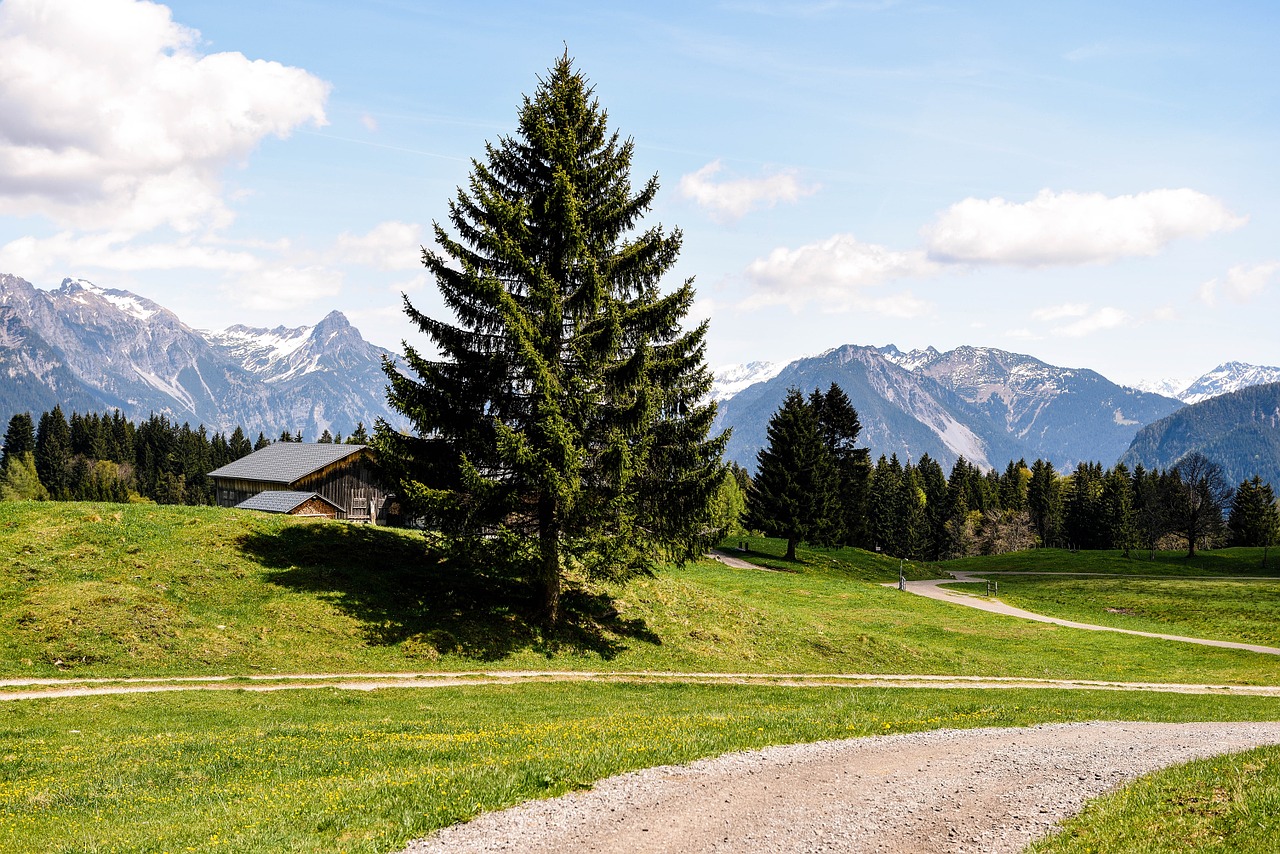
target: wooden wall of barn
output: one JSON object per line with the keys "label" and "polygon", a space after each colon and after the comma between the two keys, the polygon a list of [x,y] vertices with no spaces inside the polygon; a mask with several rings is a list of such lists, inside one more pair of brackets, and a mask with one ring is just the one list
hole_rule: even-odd
{"label": "wooden wall of barn", "polygon": [[[398,523],[398,506],[387,501],[390,491],[377,480],[368,456],[363,454],[345,459],[290,483],[284,483],[224,478],[215,478],[218,506],[233,507],[253,496],[268,490],[314,491],[344,510],[337,517],[374,521],[378,524]],[[351,512],[359,502],[375,511],[371,520],[369,513]]]}

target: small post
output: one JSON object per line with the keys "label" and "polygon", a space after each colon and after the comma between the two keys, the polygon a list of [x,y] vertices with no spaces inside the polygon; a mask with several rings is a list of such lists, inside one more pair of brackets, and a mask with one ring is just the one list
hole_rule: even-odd
{"label": "small post", "polygon": [[990,580],[986,580],[986,597],[990,598],[992,593],[992,583]]}
{"label": "small post", "polygon": [[900,564],[899,591],[905,591],[905,576],[904,565],[902,560],[900,560]]}

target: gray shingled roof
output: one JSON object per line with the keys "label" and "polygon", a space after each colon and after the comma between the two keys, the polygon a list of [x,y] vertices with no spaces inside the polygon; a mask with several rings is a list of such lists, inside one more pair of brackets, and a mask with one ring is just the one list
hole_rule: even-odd
{"label": "gray shingled roof", "polygon": [[237,509],[255,510],[278,513],[289,513],[313,497],[317,497],[341,511],[337,505],[314,492],[292,491],[264,491],[236,505]]}
{"label": "gray shingled roof", "polygon": [[209,473],[209,477],[262,481],[277,483],[292,483],[305,476],[365,449],[365,445],[277,442]]}

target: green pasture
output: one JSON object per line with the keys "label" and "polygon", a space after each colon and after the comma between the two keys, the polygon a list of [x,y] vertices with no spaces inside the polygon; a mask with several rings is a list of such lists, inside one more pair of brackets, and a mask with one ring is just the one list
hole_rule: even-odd
{"label": "green pasture", "polygon": [[1280,549],[1272,548],[1266,552],[1261,548],[1229,548],[1198,551],[1194,558],[1188,559],[1185,551],[1157,551],[1153,558],[1148,551],[1134,550],[1127,559],[1118,550],[1072,551],[1061,549],[1040,549],[989,556],[978,556],[937,563],[938,569],[977,572],[1013,572],[1096,573],[1122,575],[1280,577]]}
{"label": "green pasture", "polygon": [[[464,572],[430,555],[420,534],[330,522],[308,522],[215,508],[0,502],[0,675],[101,677],[316,672],[524,669],[907,673],[1255,684],[1280,683],[1280,661],[1256,654],[1075,630],[1000,617],[901,593],[881,583],[897,580],[899,561],[855,550],[809,550],[786,572],[732,569],[710,561],[664,570],[623,587],[580,582],[566,592],[566,625],[549,635],[528,623],[532,592],[497,572]],[[752,540],[747,557],[767,561],[782,553],[780,541]],[[935,568],[914,568],[918,575],[937,574]]]}
{"label": "green pasture", "polygon": [[[1088,578],[1011,575],[991,577],[999,583],[998,599],[1026,610],[1074,621],[1157,633],[1254,643],[1280,648],[1280,578],[1274,581],[1221,579]],[[968,592],[985,592],[985,584],[953,585]]]}
{"label": "green pasture", "polygon": [[579,683],[356,692],[325,689],[268,693],[226,692],[23,700],[0,704],[0,850],[11,852],[205,851],[270,852],[387,852],[441,827],[532,798],[553,796],[623,771],[778,744],[949,727],[999,726],[1100,719],[1171,721],[1275,719],[1280,700],[1156,693],[1034,690],[935,690]]}

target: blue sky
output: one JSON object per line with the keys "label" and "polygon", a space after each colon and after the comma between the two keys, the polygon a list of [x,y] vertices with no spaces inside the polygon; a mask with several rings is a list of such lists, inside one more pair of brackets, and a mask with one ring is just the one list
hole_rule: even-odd
{"label": "blue sky", "polygon": [[683,228],[685,247],[673,279],[696,276],[699,315],[711,317],[710,364],[792,358],[847,343],[946,348],[975,343],[1032,354],[1055,364],[1096,369],[1118,381],[1199,375],[1227,359],[1280,365],[1280,171],[1276,167],[1280,118],[1280,14],[1272,3],[984,3],[850,2],[516,3],[175,1],[165,6],[125,0],[0,0],[0,269],[52,288],[68,275],[131,290],[171,308],[194,327],[309,325],[337,307],[371,340],[393,349],[416,335],[399,312],[401,290],[429,314],[443,311],[416,255],[485,142],[512,130],[519,101],[566,46],[591,81],[615,128],[636,141],[635,178],[658,172],[663,187],[649,221]]}

